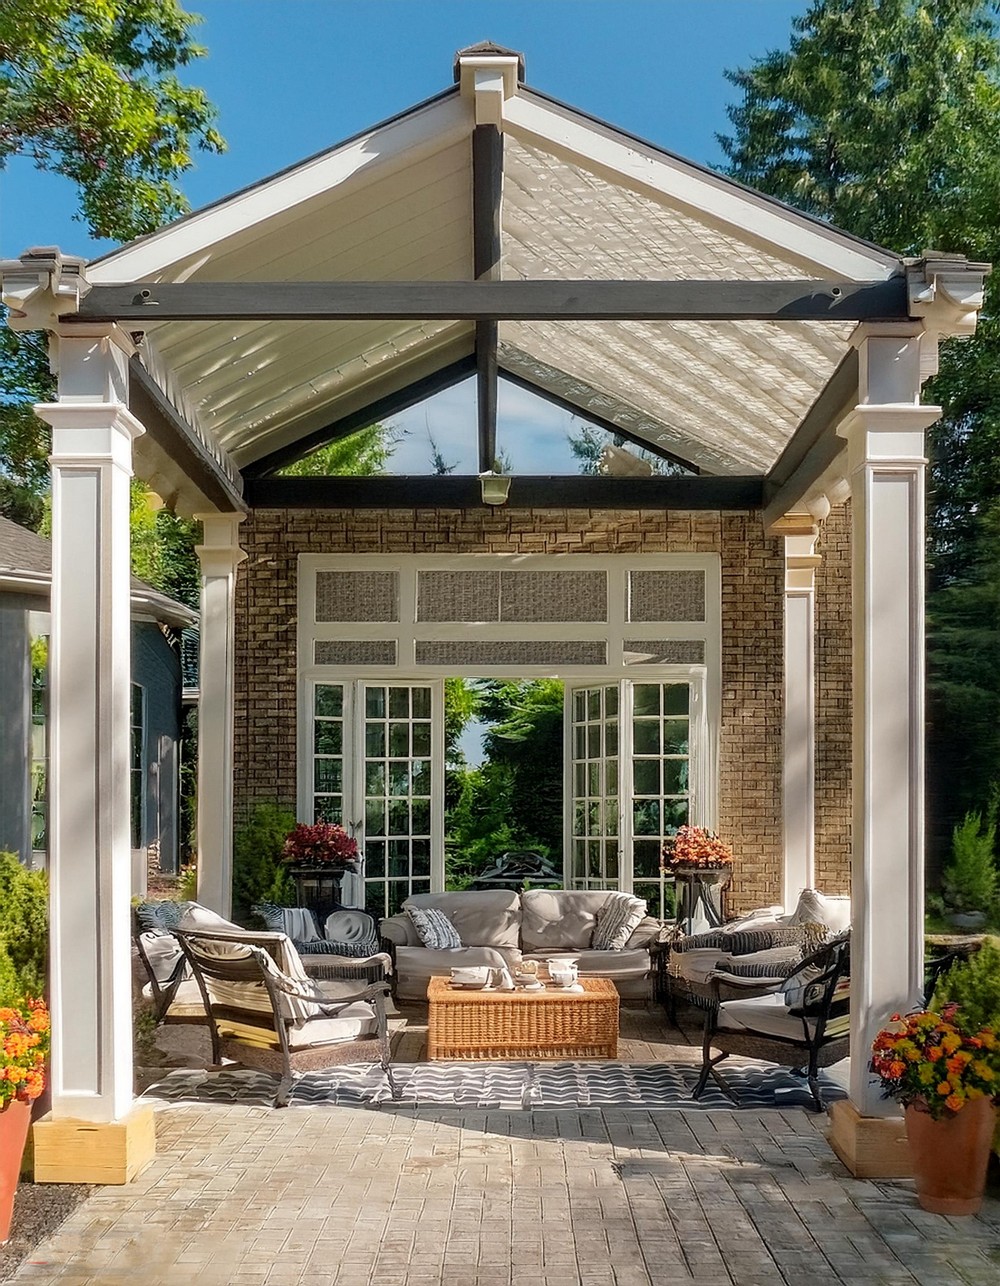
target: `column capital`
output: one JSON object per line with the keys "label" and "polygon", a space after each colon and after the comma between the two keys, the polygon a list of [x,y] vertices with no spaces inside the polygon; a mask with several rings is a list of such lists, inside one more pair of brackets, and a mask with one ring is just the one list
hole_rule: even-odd
{"label": "column capital", "polygon": [[231,574],[239,564],[247,558],[247,553],[239,546],[239,525],[245,520],[246,514],[210,512],[195,514],[194,518],[203,525],[203,542],[195,547],[201,566],[203,576],[221,576]]}
{"label": "column capital", "polygon": [[942,408],[937,406],[904,403],[900,404],[857,405],[838,427],[836,432],[848,443],[848,472],[851,476],[867,465],[890,467],[893,463],[909,467],[926,464],[925,431],[942,416]]}

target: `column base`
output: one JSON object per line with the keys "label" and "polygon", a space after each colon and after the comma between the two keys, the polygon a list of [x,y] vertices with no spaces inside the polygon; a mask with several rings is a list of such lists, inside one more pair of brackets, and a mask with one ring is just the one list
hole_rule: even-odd
{"label": "column base", "polygon": [[154,1110],[151,1104],[136,1105],[122,1120],[104,1123],[63,1118],[54,1120],[50,1113],[34,1124],[32,1131],[34,1162],[34,1182],[39,1183],[89,1183],[107,1185],[126,1184],[136,1177],[155,1156],[155,1133]]}
{"label": "column base", "polygon": [[882,1118],[862,1117],[853,1104],[845,1099],[833,1104],[829,1111],[830,1125],[828,1141],[839,1158],[855,1177],[872,1179],[885,1178],[910,1178],[913,1174],[903,1117]]}

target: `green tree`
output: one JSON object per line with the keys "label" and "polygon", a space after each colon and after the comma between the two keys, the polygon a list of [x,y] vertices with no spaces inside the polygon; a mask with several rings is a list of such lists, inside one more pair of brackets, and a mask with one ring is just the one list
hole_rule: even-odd
{"label": "green tree", "polygon": [[280,476],[308,477],[346,475],[353,476],[371,476],[384,473],[395,447],[395,439],[391,431],[381,424],[376,423],[349,436],[324,445],[279,470]]}
{"label": "green tree", "polygon": [[[734,132],[721,138],[731,176],[905,255],[931,248],[991,261],[1000,258],[1000,59],[993,5],[979,0],[817,0],[794,23],[788,50],[772,51],[746,68],[727,73],[742,99],[728,110]],[[986,307],[976,337],[942,345],[940,375],[926,387],[927,400],[940,402],[946,414],[930,433],[929,511],[930,779],[938,801],[934,825],[939,853],[963,813],[983,807],[991,781],[1000,776],[999,705],[992,674],[979,668],[998,653],[1000,567],[996,534],[1000,481],[995,462],[1000,456],[1000,276],[989,280]],[[956,667],[956,656],[977,664]]]}
{"label": "green tree", "polygon": [[206,53],[192,38],[192,29],[201,19],[184,11],[175,0],[5,0],[0,10],[0,167],[10,155],[29,155],[40,168],[64,175],[78,186],[82,217],[95,235],[124,241],[150,232],[189,208],[174,180],[193,165],[192,149],[222,152],[225,143],[214,126],[216,111],[202,90],[182,85],[174,71]]}
{"label": "green tree", "polygon": [[540,841],[548,852],[561,852],[563,823],[563,684],[558,680],[540,679],[522,682],[489,680],[483,683],[480,701],[481,717],[492,725],[484,737],[484,748],[491,765],[507,769],[510,774],[509,819],[519,846],[532,847],[531,841]]}

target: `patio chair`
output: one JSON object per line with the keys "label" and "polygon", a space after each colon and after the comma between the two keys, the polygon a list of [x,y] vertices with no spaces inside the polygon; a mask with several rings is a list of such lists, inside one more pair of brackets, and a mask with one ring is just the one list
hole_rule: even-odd
{"label": "patio chair", "polygon": [[279,933],[180,931],[176,934],[202,993],[212,1039],[213,1063],[219,1066],[224,1059],[281,1075],[273,1106],[286,1107],[297,1074],[350,1062],[377,1061],[386,1075],[393,1098],[398,1095],[393,1075],[385,1003],[390,987],[384,980],[364,985],[356,978],[315,983],[308,978],[291,940]]}
{"label": "patio chair", "polygon": [[[701,1074],[692,1096],[699,1098],[711,1075],[728,1097],[736,1098],[716,1067],[731,1054],[770,1062],[794,1069],[803,1069],[817,1110],[825,1110],[818,1082],[818,1071],[847,1057],[849,1046],[849,997],[850,935],[845,933],[806,957],[788,977],[774,980],[770,990],[760,995],[761,979],[743,979],[719,972],[709,979],[715,1003],[706,1013]],[[743,998],[722,999],[742,989],[757,993]]]}

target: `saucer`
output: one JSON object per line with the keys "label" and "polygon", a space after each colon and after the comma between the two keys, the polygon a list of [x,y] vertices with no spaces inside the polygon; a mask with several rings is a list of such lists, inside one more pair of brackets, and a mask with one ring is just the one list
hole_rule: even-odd
{"label": "saucer", "polygon": [[488,990],[492,989],[491,983],[485,982],[460,982],[450,981],[450,986],[455,989],[470,990]]}
{"label": "saucer", "polygon": [[517,985],[519,990],[534,992],[542,990],[546,990],[544,984],[540,982],[536,982],[534,983],[518,983]]}

